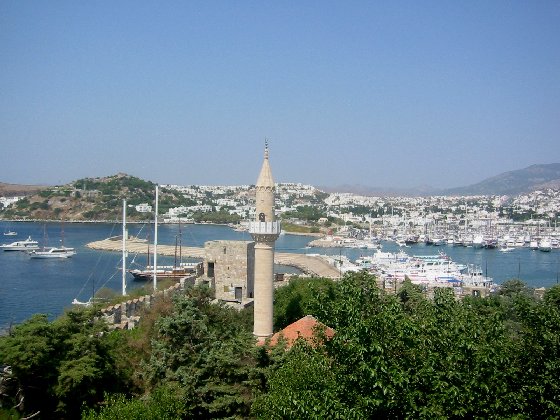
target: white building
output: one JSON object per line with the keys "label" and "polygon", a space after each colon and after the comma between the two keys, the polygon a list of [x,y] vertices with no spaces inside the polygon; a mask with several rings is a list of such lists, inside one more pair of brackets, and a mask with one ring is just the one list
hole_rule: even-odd
{"label": "white building", "polygon": [[135,206],[136,211],[140,212],[141,213],[145,213],[152,212],[152,206],[147,204],[148,203],[142,203],[140,204]]}

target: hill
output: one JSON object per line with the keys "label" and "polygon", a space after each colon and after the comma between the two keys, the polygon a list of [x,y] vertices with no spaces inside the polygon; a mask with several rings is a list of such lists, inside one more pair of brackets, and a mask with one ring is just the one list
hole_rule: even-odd
{"label": "hill", "polygon": [[407,188],[378,187],[359,185],[341,185],[332,187],[326,186],[318,187],[323,191],[331,193],[351,193],[368,196],[379,196],[383,197],[400,196],[405,196],[454,195],[517,195],[540,189],[552,188],[560,190],[560,163],[533,165],[523,169],[506,172],[484,180],[478,183],[467,186],[445,189],[438,189],[428,186],[422,186]]}
{"label": "hill", "polygon": [[0,182],[0,196],[9,197],[31,195],[37,193],[42,190],[49,187],[45,186],[27,185],[9,184]]}
{"label": "hill", "polygon": [[[6,210],[3,214],[3,218],[53,220],[61,219],[77,221],[94,220],[120,220],[122,216],[122,199],[126,198],[129,207],[127,211],[127,218],[132,221],[148,220],[153,217],[152,213],[138,213],[133,206],[143,203],[153,204],[156,183],[125,174],[121,174],[100,178],[84,178],[62,186],[45,187],[21,200]],[[173,191],[162,190],[159,199],[159,208],[162,213],[171,207],[187,204],[187,200],[179,194]]]}
{"label": "hill", "polygon": [[354,184],[352,185],[346,184],[335,186],[335,187],[325,186],[316,187],[320,190],[329,193],[351,193],[366,196],[389,197],[396,197],[409,196],[411,197],[418,196],[440,195],[441,191],[430,186],[420,186],[408,188],[397,188],[383,187],[367,186],[359,184]]}
{"label": "hill", "polygon": [[560,188],[560,163],[554,163],[550,164],[545,164],[533,165],[523,169],[506,172],[484,180],[478,183],[469,186],[450,189],[443,191],[443,195],[517,195],[540,189],[551,188]]}

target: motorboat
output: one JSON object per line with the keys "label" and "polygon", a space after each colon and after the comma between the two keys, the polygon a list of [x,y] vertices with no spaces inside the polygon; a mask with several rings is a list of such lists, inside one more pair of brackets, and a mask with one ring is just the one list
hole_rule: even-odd
{"label": "motorboat", "polygon": [[4,251],[26,251],[33,250],[38,248],[38,242],[34,240],[33,241],[30,235],[27,239],[13,242],[9,244],[0,245],[0,249]]}
{"label": "motorboat", "polygon": [[550,239],[548,238],[542,238],[538,245],[540,251],[546,252],[550,252],[552,248],[552,244]]}
{"label": "motorboat", "polygon": [[52,247],[44,248],[40,250],[33,250],[29,252],[29,257],[36,259],[63,258],[67,258],[71,257],[76,254],[75,248],[71,248],[62,246],[60,247]]}

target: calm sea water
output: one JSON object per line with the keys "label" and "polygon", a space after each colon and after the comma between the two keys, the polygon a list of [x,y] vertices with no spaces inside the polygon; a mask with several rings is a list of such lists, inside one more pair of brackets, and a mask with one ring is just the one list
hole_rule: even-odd
{"label": "calm sea water", "polygon": [[[105,287],[121,291],[121,253],[94,251],[85,247],[86,243],[121,234],[121,224],[68,224],[64,225],[64,245],[75,247],[78,254],[69,259],[53,260],[30,259],[24,252],[0,252],[0,331],[13,322],[18,323],[37,313],[44,313],[53,318],[61,314],[74,298],[87,301],[94,290]],[[507,253],[491,250],[456,247],[430,247],[419,245],[404,249],[408,254],[427,255],[444,251],[455,261],[466,264],[471,263],[477,264],[499,283],[518,276],[533,287],[549,287],[557,283],[560,269],[560,250],[554,250],[549,253],[520,249]],[[13,223],[0,222],[0,233],[9,228],[18,232],[18,237],[0,236],[0,242],[7,243],[31,236],[42,244],[46,234],[49,245],[56,245],[60,243],[62,229],[59,223],[33,223],[29,222]],[[237,232],[225,226],[207,225],[187,225],[182,227],[182,241],[185,246],[203,246],[206,241],[219,239],[228,240],[252,240],[248,232]],[[276,244],[276,250],[280,252],[319,253],[335,255],[342,254],[353,260],[364,254],[374,251],[353,249],[331,249],[305,248],[312,237],[285,234],[280,236]],[[179,234],[178,225],[160,225],[158,232],[158,242],[162,244],[175,244],[175,237]],[[129,223],[128,228],[130,235],[146,237],[151,226]],[[139,267],[146,264],[146,255],[129,255],[127,266],[131,267],[135,264]],[[126,284],[129,290],[144,284],[133,281],[130,275]],[[158,264],[173,264],[173,258],[158,256]],[[398,249],[394,243],[384,243],[383,251],[394,251]],[[276,267],[280,271],[293,271],[286,267]]]}

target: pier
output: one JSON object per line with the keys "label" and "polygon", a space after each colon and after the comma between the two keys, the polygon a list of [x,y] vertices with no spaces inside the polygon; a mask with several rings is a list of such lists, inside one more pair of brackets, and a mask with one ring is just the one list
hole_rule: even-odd
{"label": "pier", "polygon": [[[336,278],[340,277],[340,273],[338,269],[334,267],[321,257],[317,256],[293,253],[285,253],[277,252],[275,255],[275,263],[281,265],[294,267],[309,275],[321,277]],[[115,237],[89,243],[85,246],[89,248],[97,250],[118,252],[122,251],[122,243],[120,237]],[[131,238],[126,241],[126,248],[127,252],[132,253],[147,254],[147,242]],[[205,259],[205,252],[204,248],[198,247],[188,247],[182,246],[181,251],[182,257],[188,258]],[[176,245],[166,245],[158,244],[157,249],[157,255],[174,256],[176,252]]]}

